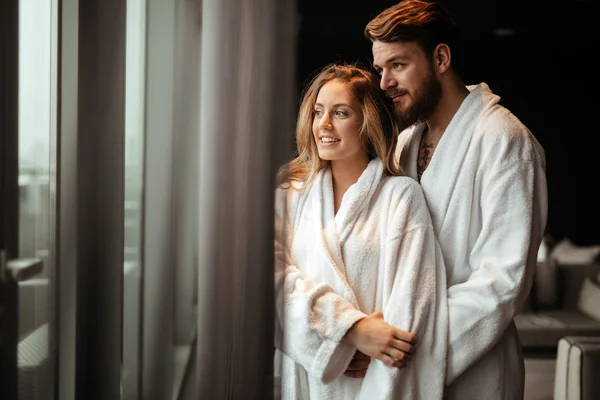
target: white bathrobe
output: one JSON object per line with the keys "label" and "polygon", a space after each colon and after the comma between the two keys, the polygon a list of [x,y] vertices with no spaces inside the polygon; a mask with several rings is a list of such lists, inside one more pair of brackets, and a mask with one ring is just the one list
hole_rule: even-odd
{"label": "white bathrobe", "polygon": [[[345,193],[338,213],[334,215],[332,176],[329,168],[320,172],[303,194],[293,189],[278,189],[276,199],[278,235],[286,232],[288,246],[277,242],[278,265],[276,275],[278,318],[283,334],[276,346],[283,352],[282,399],[342,400],[363,399],[375,400],[396,399],[436,400],[442,398],[446,371],[447,335],[446,279],[440,250],[436,240],[424,197],[418,183],[407,177],[383,177],[382,161],[373,159],[357,182]],[[418,350],[406,369],[391,368],[378,360],[372,360],[364,380],[342,376],[357,349],[340,341],[350,327],[363,316],[382,309],[385,321],[397,327],[415,333],[419,340]]]}
{"label": "white bathrobe", "polygon": [[[471,400],[522,399],[524,387],[524,366],[513,318],[524,302],[532,283],[538,249],[545,229],[547,213],[547,194],[544,151],[532,134],[518,119],[499,103],[500,98],[492,93],[485,83],[468,87],[471,92],[464,101],[444,133],[422,178],[421,183],[443,254],[448,276],[449,338],[447,379],[449,386],[447,395],[449,399]],[[424,124],[419,124],[400,133],[398,148],[405,173],[417,179],[416,165]]]}

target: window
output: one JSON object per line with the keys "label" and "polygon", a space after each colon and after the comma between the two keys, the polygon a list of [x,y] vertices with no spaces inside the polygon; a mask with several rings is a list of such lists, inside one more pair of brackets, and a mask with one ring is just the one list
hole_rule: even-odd
{"label": "window", "polygon": [[54,284],[53,280],[55,264],[54,237],[56,189],[55,185],[56,157],[56,42],[57,2],[53,0],[19,0],[19,160],[19,258],[40,258],[43,262],[43,271],[38,275],[19,283],[19,344],[18,355],[19,377],[19,399],[44,399],[52,389],[54,369],[50,359],[52,344]]}

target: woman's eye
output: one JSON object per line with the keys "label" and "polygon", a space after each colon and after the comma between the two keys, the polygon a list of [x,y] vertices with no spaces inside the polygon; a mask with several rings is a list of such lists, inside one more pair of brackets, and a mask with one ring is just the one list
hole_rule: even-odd
{"label": "woman's eye", "polygon": [[347,116],[347,113],[343,111],[337,111],[336,114],[338,116]]}
{"label": "woman's eye", "polygon": [[318,116],[322,115],[323,111],[322,113],[322,110],[313,110],[313,114],[314,116]]}

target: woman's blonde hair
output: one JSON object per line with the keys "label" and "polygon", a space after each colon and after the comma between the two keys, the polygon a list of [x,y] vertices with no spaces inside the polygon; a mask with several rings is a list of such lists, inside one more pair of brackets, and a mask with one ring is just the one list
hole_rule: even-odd
{"label": "woman's blonde hair", "polygon": [[335,64],[328,64],[310,82],[304,93],[297,120],[296,129],[296,156],[280,169],[277,181],[280,186],[290,182],[302,182],[306,185],[312,181],[319,171],[327,167],[330,162],[320,158],[312,131],[314,107],[320,90],[326,83],[336,80],[346,85],[351,95],[362,111],[362,123],[359,129],[359,136],[371,159],[378,157],[383,161],[385,175],[397,176],[404,175],[395,157],[395,150],[398,134],[391,110],[383,91],[379,87],[379,78],[373,73],[354,64],[343,65]]}

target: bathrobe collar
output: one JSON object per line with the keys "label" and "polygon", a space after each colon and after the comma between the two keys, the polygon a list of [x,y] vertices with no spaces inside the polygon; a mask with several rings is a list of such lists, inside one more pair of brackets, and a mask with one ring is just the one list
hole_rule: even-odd
{"label": "bathrobe collar", "polygon": [[319,173],[315,179],[312,191],[315,195],[312,200],[319,203],[312,206],[315,221],[320,221],[322,238],[333,267],[346,284],[348,291],[354,298],[354,303],[358,304],[351,288],[348,283],[346,267],[342,255],[342,246],[355,224],[362,218],[367,218],[362,211],[366,210],[383,176],[383,163],[378,157],[370,161],[370,162],[355,184],[351,185],[344,195],[338,212],[334,216],[334,201],[332,175],[331,168],[327,168]]}
{"label": "bathrobe collar", "polygon": [[[455,186],[474,132],[481,115],[486,110],[499,102],[500,98],[492,93],[487,84],[481,83],[475,86],[467,86],[470,92],[461,105],[443,134],[436,148],[433,156],[421,179],[420,183],[428,199],[435,198],[436,201],[428,201],[436,235],[441,231]],[[425,123],[419,123],[401,133],[398,145],[402,167],[406,174],[417,180],[417,173],[416,166],[421,138],[425,128]]]}

